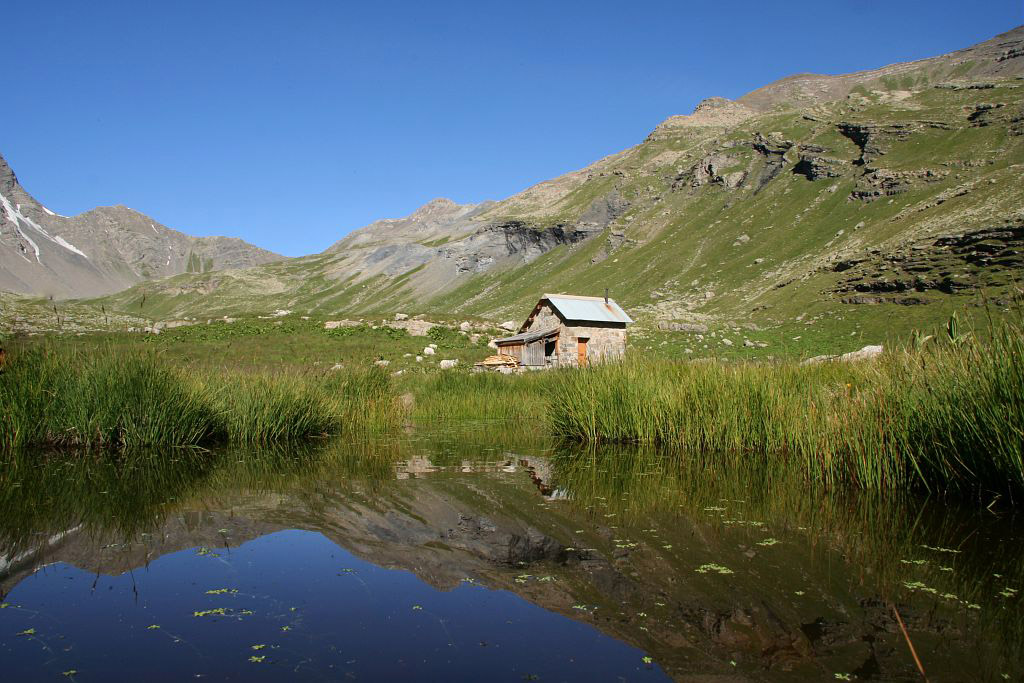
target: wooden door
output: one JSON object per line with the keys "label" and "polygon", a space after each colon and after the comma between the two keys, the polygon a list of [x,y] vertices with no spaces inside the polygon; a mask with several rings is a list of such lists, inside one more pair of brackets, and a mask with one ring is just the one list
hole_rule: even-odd
{"label": "wooden door", "polygon": [[581,337],[578,340],[577,354],[578,358],[578,367],[584,367],[587,365],[587,345],[590,339]]}

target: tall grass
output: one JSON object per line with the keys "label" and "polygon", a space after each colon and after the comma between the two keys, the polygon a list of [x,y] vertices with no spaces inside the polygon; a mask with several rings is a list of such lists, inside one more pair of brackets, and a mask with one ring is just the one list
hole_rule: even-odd
{"label": "tall grass", "polygon": [[551,430],[559,436],[586,442],[627,441],[667,444],[698,452],[742,451],[770,462],[797,464],[809,478],[830,484],[849,483],[869,490],[921,486],[934,490],[981,488],[999,491],[1024,491],[1024,333],[1016,324],[998,325],[984,341],[974,337],[889,353],[876,362],[806,366],[794,364],[733,365],[642,361],[597,367],[585,372],[562,373],[553,386],[549,408]]}
{"label": "tall grass", "polygon": [[173,370],[158,363],[149,354],[86,354],[71,348],[56,349],[43,347],[14,351],[0,376],[0,447],[10,450],[24,445],[45,443],[60,446],[91,446],[120,448],[146,446],[198,444],[216,440],[221,432],[215,410],[201,395],[191,389]]}
{"label": "tall grass", "polygon": [[544,419],[548,406],[547,388],[551,385],[551,373],[539,372],[516,376],[509,376],[496,373],[441,372],[414,378],[415,404],[414,417],[422,421],[448,420],[516,420],[539,421]]}
{"label": "tall grass", "polygon": [[0,377],[0,450],[7,451],[30,445],[119,449],[159,446],[201,446],[219,443],[262,444],[354,430],[385,429],[398,425],[401,415],[389,375],[378,369],[329,373],[321,376],[292,374],[267,375],[221,372],[199,378],[187,376],[151,352],[127,352],[104,349],[87,353],[69,345],[56,344],[14,349]]}

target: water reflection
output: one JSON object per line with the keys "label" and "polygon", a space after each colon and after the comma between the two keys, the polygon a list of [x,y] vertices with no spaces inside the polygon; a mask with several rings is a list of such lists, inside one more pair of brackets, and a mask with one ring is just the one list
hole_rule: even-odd
{"label": "water reflection", "polygon": [[137,653],[138,671],[159,661],[172,679],[197,674],[224,678],[245,662],[247,678],[312,677],[506,679],[658,678],[722,680],[920,679],[894,615],[899,611],[931,680],[1001,680],[1020,676],[1022,549],[1014,519],[932,503],[815,490],[781,472],[761,471],[738,455],[697,461],[658,451],[632,448],[577,450],[538,440],[514,440],[492,428],[442,433],[421,430],[397,437],[267,452],[177,452],[129,456],[118,462],[31,454],[6,463],[0,475],[0,589],[8,606],[0,611],[0,665],[28,676],[76,670],[78,680],[110,678],[126,649]]}

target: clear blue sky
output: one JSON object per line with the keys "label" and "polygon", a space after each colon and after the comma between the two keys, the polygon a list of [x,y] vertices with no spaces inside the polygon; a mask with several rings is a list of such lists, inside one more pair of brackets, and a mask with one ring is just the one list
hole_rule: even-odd
{"label": "clear blue sky", "polygon": [[957,50],[1024,23],[1021,0],[949,1],[854,0],[689,2],[684,0],[399,2],[216,0],[171,2],[34,0],[5,3],[3,18],[4,89],[0,113],[0,149],[31,194],[58,213],[73,214],[98,205],[124,203],[174,228],[196,235],[231,234],[290,256],[320,251],[349,231],[380,217],[400,217],[438,195],[462,202],[498,199],[636,143],[671,114],[687,113],[707,95],[735,96],[796,72],[843,73]]}

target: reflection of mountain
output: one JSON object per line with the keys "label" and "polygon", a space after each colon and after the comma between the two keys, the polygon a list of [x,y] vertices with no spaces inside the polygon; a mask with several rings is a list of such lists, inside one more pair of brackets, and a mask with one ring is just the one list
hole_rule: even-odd
{"label": "reflection of mountain", "polygon": [[[241,485],[234,475],[211,481],[210,490],[191,499],[127,540],[116,532],[86,525],[60,536],[50,535],[0,577],[4,593],[45,563],[66,562],[93,573],[118,574],[144,566],[163,555],[191,547],[231,547],[284,528],[316,531],[358,556],[379,566],[408,570],[439,590],[449,590],[468,577],[492,589],[508,590],[551,611],[589,622],[604,632],[647,651],[676,679],[737,680],[736,673],[755,678],[826,679],[834,672],[858,672],[890,679],[914,679],[914,670],[885,600],[876,595],[875,581],[831,551],[809,546],[803,537],[772,530],[784,542],[778,547],[758,546],[767,530],[742,524],[722,528],[705,519],[662,513],[629,525],[597,496],[588,501],[549,501],[537,491],[535,479],[553,475],[544,460],[525,457],[533,478],[514,462],[480,463],[455,457],[443,468],[426,458],[409,459],[398,470],[409,478],[337,479],[324,472],[288,481],[269,476],[262,483]],[[964,622],[906,609],[904,614],[919,649],[935,669],[968,679]],[[730,568],[734,574],[698,573],[694,569],[710,564]]]}

